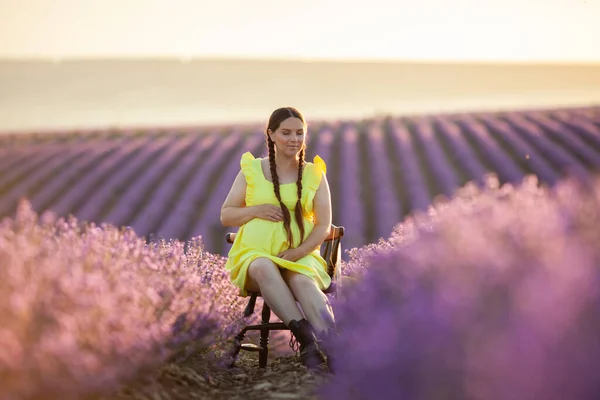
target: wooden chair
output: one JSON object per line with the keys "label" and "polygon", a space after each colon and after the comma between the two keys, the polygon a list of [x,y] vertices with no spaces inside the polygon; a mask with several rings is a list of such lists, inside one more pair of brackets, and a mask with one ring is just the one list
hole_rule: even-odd
{"label": "wooden chair", "polygon": [[[261,324],[245,326],[235,338],[230,354],[231,360],[227,365],[232,368],[240,350],[253,351],[259,351],[259,368],[264,368],[267,366],[269,334],[271,330],[290,330],[283,322],[270,322],[271,312],[270,308],[264,301],[263,303]],[[341,239],[344,234],[344,226],[336,226],[332,224],[329,236],[325,239],[320,248],[320,253],[327,263],[327,272],[332,280],[330,286],[323,292],[333,294],[337,299],[341,291],[342,274],[341,267]],[[243,314],[245,317],[249,316],[253,313],[257,297],[261,296],[259,292],[248,292],[250,298]],[[260,340],[259,345],[243,342],[246,332],[254,330],[260,331]],[[234,242],[236,233],[231,232],[226,234],[226,241],[231,244]]]}

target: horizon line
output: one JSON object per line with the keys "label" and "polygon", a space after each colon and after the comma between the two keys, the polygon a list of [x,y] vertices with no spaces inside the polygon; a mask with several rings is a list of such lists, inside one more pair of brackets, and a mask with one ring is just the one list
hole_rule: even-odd
{"label": "horizon line", "polygon": [[354,57],[292,56],[256,55],[252,56],[242,55],[178,55],[157,54],[135,55],[120,55],[80,55],[62,56],[32,55],[26,56],[0,55],[0,62],[45,62],[57,64],[70,62],[119,61],[173,61],[187,64],[197,62],[215,61],[228,62],[289,62],[312,63],[344,63],[367,64],[436,64],[459,65],[499,65],[514,66],[518,65],[539,66],[600,66],[600,59],[594,60],[529,59],[465,59],[422,58],[378,57]]}

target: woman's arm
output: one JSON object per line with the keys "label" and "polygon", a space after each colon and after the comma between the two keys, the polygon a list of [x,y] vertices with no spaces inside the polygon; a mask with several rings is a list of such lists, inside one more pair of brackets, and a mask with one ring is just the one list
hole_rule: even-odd
{"label": "woman's arm", "polygon": [[246,191],[247,185],[244,174],[241,170],[236,177],[228,194],[221,208],[220,219],[221,223],[225,226],[240,226],[255,218],[259,218],[274,222],[283,220],[283,214],[280,207],[270,204],[264,204],[252,206],[246,206],[245,201]]}
{"label": "woman's arm", "polygon": [[255,218],[253,207],[246,207],[245,202],[246,188],[247,186],[244,174],[241,170],[236,177],[228,194],[221,208],[220,219],[221,223],[225,226],[240,226],[254,218]]}

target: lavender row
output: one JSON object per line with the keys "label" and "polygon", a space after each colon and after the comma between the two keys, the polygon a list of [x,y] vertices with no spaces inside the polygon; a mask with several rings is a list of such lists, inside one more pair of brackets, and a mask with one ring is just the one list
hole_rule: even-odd
{"label": "lavender row", "polygon": [[192,144],[192,149],[184,157],[177,161],[176,165],[169,175],[164,178],[151,198],[151,199],[135,218],[129,224],[141,235],[146,235],[151,234],[153,229],[165,215],[167,211],[173,206],[170,202],[173,197],[177,195],[180,186],[188,184],[185,180],[187,175],[194,172],[192,170],[198,160],[205,157],[212,145],[217,139],[216,135],[203,135]]}
{"label": "lavender row", "polygon": [[151,164],[156,157],[170,146],[174,145],[177,139],[172,137],[162,137],[154,140],[143,148],[143,150],[122,169],[113,174],[83,206],[77,213],[77,218],[87,221],[91,221],[99,223],[103,221],[104,213],[119,204],[122,194],[131,183],[136,179],[143,168]]}
{"label": "lavender row", "polygon": [[478,159],[472,148],[466,143],[462,134],[459,128],[447,118],[437,117],[433,117],[433,119],[439,128],[441,136],[448,144],[453,153],[458,165],[465,170],[467,175],[471,177],[472,182],[481,187],[483,184],[483,180],[488,171],[478,160]]}
{"label": "lavender row", "polygon": [[[144,196],[153,196],[146,193],[148,187],[156,183],[157,177],[174,162],[178,161],[181,152],[190,147],[192,142],[195,138],[191,136],[182,138],[178,138],[155,157],[148,159],[148,165],[135,179],[130,185],[125,185],[125,190],[120,197],[118,205],[112,208],[107,215],[102,218],[102,221],[115,225],[129,225],[129,221],[136,210],[144,200]],[[133,229],[137,228],[133,225]]]}
{"label": "lavender row", "polygon": [[556,112],[550,117],[563,125],[574,129],[583,138],[594,145],[595,149],[600,149],[600,128],[595,125],[585,117],[579,117],[578,115],[574,114],[560,112]]}
{"label": "lavender row", "polygon": [[501,180],[514,183],[520,182],[524,178],[524,173],[519,167],[504,151],[493,138],[488,130],[483,126],[472,119],[457,119],[458,123],[463,127],[465,134],[469,135],[476,144],[485,159],[489,161],[494,171]]}
{"label": "lavender row", "polygon": [[429,119],[420,119],[416,121],[415,128],[417,132],[416,138],[420,141],[423,146],[427,160],[427,163],[430,167],[436,179],[437,184],[441,189],[443,193],[447,198],[451,198],[459,186],[459,180],[456,174],[445,155],[434,135],[433,127]]}
{"label": "lavender row", "polygon": [[3,149],[0,153],[0,180],[5,175],[7,171],[12,169],[28,157],[30,157],[35,150],[35,148],[31,147],[26,148],[8,149]]}
{"label": "lavender row", "polygon": [[565,149],[568,149],[589,166],[596,169],[600,168],[600,154],[592,149],[581,139],[580,139],[578,134],[570,128],[566,127],[555,121],[537,113],[537,115],[532,113],[523,117],[535,124],[539,125],[551,136],[556,140],[560,142]]}
{"label": "lavender row", "polygon": [[59,216],[65,216],[69,214],[77,214],[81,207],[88,202],[91,198],[95,197],[95,192],[103,186],[103,182],[116,173],[121,166],[122,162],[132,160],[135,153],[143,150],[154,141],[150,138],[144,139],[133,139],[128,142],[121,142],[115,152],[111,154],[98,165],[85,175],[76,185],[69,187],[57,201],[48,207]]}
{"label": "lavender row", "polygon": [[488,121],[487,129],[491,128],[497,131],[505,142],[512,148],[516,156],[526,160],[533,173],[537,175],[540,179],[550,185],[557,183],[560,177],[554,170],[552,166],[537,149],[528,142],[505,122],[498,119],[493,119],[494,123],[492,124]]}
{"label": "lavender row", "polygon": [[401,212],[402,206],[394,190],[390,166],[393,161],[388,159],[387,154],[382,127],[380,122],[373,122],[367,131],[368,139],[367,149],[369,158],[363,161],[370,164],[371,175],[369,178],[374,184],[374,192],[369,195],[374,196],[375,210],[375,220],[371,222],[376,225],[377,237],[386,237],[391,233],[394,226],[401,221]]}
{"label": "lavender row", "polygon": [[404,180],[406,187],[404,188],[408,193],[410,200],[410,209],[413,211],[424,211],[430,205],[432,200],[419,167],[410,135],[406,127],[396,120],[391,120],[392,135],[394,151],[398,156],[404,176]]}
{"label": "lavender row", "polygon": [[[560,167],[563,173],[571,172],[583,177],[589,175],[585,168],[579,161],[572,156],[560,146],[553,143],[538,126],[516,115],[508,113],[506,119],[506,121],[513,126],[525,137],[533,143],[551,160],[557,163]],[[493,118],[483,116],[484,119],[492,124],[497,121]]]}
{"label": "lavender row", "polygon": [[69,188],[78,186],[81,180],[95,168],[105,159],[117,151],[117,149],[125,143],[113,141],[99,142],[93,146],[92,153],[78,159],[65,170],[61,173],[55,176],[46,184],[41,189],[37,194],[29,199],[34,209],[38,212],[42,212],[48,209],[54,201],[62,196]]}
{"label": "lavender row", "polygon": [[364,243],[364,235],[366,222],[360,186],[360,177],[359,168],[361,161],[358,157],[358,150],[357,145],[358,135],[354,126],[349,124],[343,127],[340,138],[340,146],[341,158],[339,168],[341,172],[339,179],[336,183],[340,188],[338,192],[342,195],[337,201],[335,206],[339,207],[339,215],[340,219],[339,224],[348,227],[345,237],[345,247],[350,248],[357,247]]}
{"label": "lavender row", "polygon": [[582,116],[595,125],[600,129],[600,108],[595,108],[573,109],[568,111],[568,113],[576,117],[578,116]]}
{"label": "lavender row", "polygon": [[[59,155],[69,147],[58,144],[40,148],[26,155],[4,172],[0,177],[0,188],[5,188],[10,187],[27,175],[38,169],[43,167],[46,163],[54,157]],[[4,193],[5,189],[2,190]]]}
{"label": "lavender row", "polygon": [[[235,131],[225,135],[218,143],[215,149],[209,154],[202,167],[193,177],[184,190],[175,206],[165,211],[165,215],[162,224],[152,233],[159,237],[166,238],[177,238],[184,232],[190,220],[195,218],[197,210],[194,209],[194,203],[205,193],[207,193],[212,189],[204,185],[215,171],[215,167],[229,151],[238,145],[242,137],[241,132]],[[235,161],[231,161],[239,164],[239,160]]]}
{"label": "lavender row", "polygon": [[72,163],[93,153],[93,145],[74,145],[66,148],[58,154],[54,154],[50,160],[43,164],[43,167],[36,168],[32,172],[28,174],[6,193],[0,197],[0,215],[10,215],[16,210],[17,204],[20,198],[24,197],[29,198],[46,185],[61,170],[69,167]]}
{"label": "lavender row", "polygon": [[314,155],[318,155],[323,159],[326,164],[327,170],[326,174],[330,189],[330,194],[332,202],[332,223],[336,225],[341,225],[338,214],[339,208],[335,203],[336,197],[335,192],[338,187],[339,177],[343,173],[340,168],[341,162],[336,162],[336,159],[339,155],[339,135],[338,137],[339,122],[326,125],[323,131],[317,133],[318,139],[314,145],[307,154],[311,154],[311,150],[313,155],[308,157],[309,161],[313,159]]}
{"label": "lavender row", "polygon": [[221,171],[215,172],[217,180],[215,184],[210,186],[211,190],[204,195],[206,200],[203,202],[202,206],[197,209],[197,217],[190,232],[186,234],[190,236],[202,236],[205,247],[209,252],[217,253],[216,248],[221,249],[224,241],[224,235],[227,228],[223,227],[220,221],[220,209],[233,183],[236,176],[240,170],[239,160],[245,151],[250,151],[254,153],[265,145],[264,135],[251,134],[239,141],[235,151],[228,157],[229,161]]}
{"label": "lavender row", "polygon": [[[84,137],[79,137],[75,140],[66,141],[60,140],[60,136],[50,136],[47,140],[41,143],[25,141],[25,138],[20,138],[21,142],[17,145],[11,145],[4,147],[0,147],[0,183],[5,182],[3,177],[9,171],[14,174],[20,171],[12,171],[16,168],[23,168],[21,165],[27,164],[27,160],[35,160],[42,155],[54,150],[61,149],[72,146],[86,143],[90,143],[90,138]],[[93,141],[96,143],[105,142],[104,139],[99,141]]]}
{"label": "lavender row", "polygon": [[[323,159],[326,164],[328,169],[335,167],[329,165],[328,162],[330,159],[331,150],[333,145],[334,137],[334,133],[330,127],[325,127],[322,131],[316,132],[313,135],[316,139],[310,143],[313,143],[308,147],[306,160],[312,162],[314,158],[314,155],[318,155]],[[307,154],[314,154],[312,157]]]}

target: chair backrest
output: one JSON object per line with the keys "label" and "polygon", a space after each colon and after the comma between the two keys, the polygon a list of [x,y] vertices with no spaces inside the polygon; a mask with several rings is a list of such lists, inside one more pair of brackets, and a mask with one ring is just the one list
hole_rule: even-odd
{"label": "chair backrest", "polygon": [[[327,272],[332,279],[336,274],[341,272],[339,269],[341,258],[341,239],[344,235],[344,226],[331,225],[330,233],[323,242],[320,249],[320,253],[327,263]],[[228,232],[225,238],[228,243],[232,244],[235,240],[236,232]]]}
{"label": "chair backrest", "polygon": [[344,226],[336,226],[332,224],[330,233],[321,246],[321,255],[325,260],[327,264],[327,272],[329,276],[333,278],[338,273],[339,273],[341,257],[341,239],[344,235]]}

